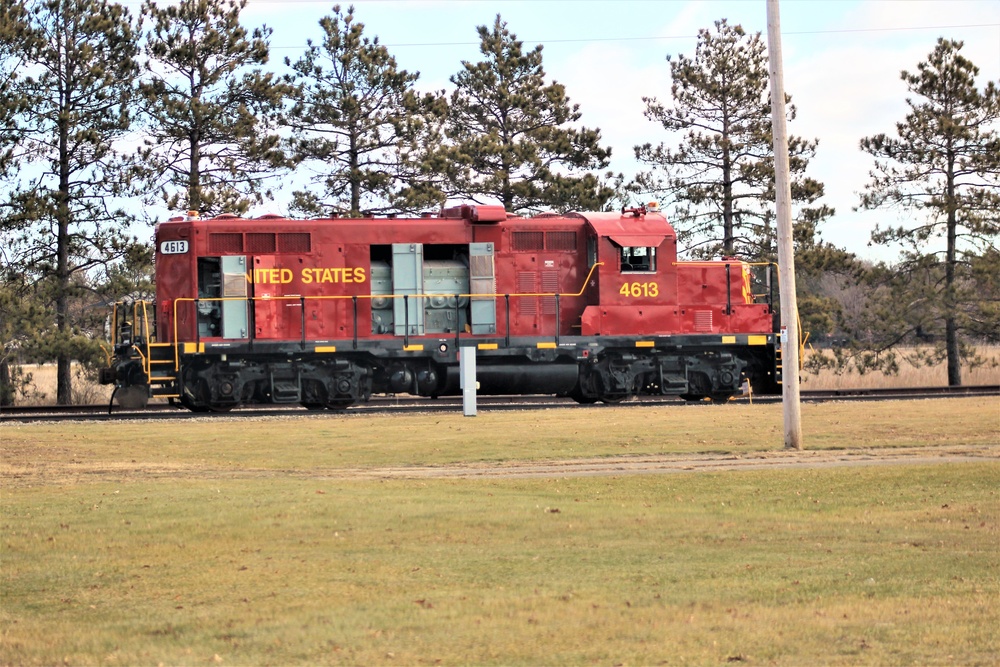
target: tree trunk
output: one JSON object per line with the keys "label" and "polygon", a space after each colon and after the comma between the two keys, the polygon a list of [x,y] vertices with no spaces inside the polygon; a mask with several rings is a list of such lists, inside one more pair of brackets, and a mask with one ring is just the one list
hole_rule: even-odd
{"label": "tree trunk", "polygon": [[0,407],[9,407],[14,405],[14,390],[11,379],[11,374],[9,362],[5,359],[0,362]]}
{"label": "tree trunk", "polygon": [[946,269],[944,299],[948,386],[961,386],[961,364],[957,322],[956,317],[955,281],[957,258],[957,221],[954,178],[955,158],[949,153],[948,160],[947,185],[947,234]]}
{"label": "tree trunk", "polygon": [[961,365],[959,341],[957,328],[957,324],[954,318],[948,318],[946,321],[946,338],[947,360],[948,382],[948,386],[961,386]]}
{"label": "tree trunk", "polygon": [[[723,229],[724,233],[723,246],[723,256],[735,256],[734,230],[733,215],[732,164],[728,142],[723,148],[722,176],[723,182]],[[728,133],[728,120],[725,125]]]}
{"label": "tree trunk", "polygon": [[[58,119],[58,130],[59,180],[56,207],[57,244],[56,289],[56,322],[59,339],[59,351],[57,355],[57,405],[70,405],[72,401],[71,377],[71,359],[65,347],[70,337],[71,329],[69,318],[69,297],[70,283],[69,246],[70,240],[69,231],[71,214],[69,206],[70,182],[69,126],[72,106],[70,85],[66,78],[60,81],[60,106],[62,110]],[[69,53],[71,46],[67,44],[64,50],[64,58]]]}
{"label": "tree trunk", "polygon": [[350,184],[351,208],[350,215],[353,217],[361,217],[360,205],[361,185],[361,178],[359,170],[359,151],[357,145],[357,138],[354,133],[351,133],[350,138],[349,156],[350,164]]}
{"label": "tree trunk", "polygon": [[[12,374],[9,361],[12,355],[7,355],[4,350],[4,355],[0,360],[0,407],[8,407],[14,405],[14,388],[12,384]],[[3,330],[5,322],[4,321],[7,316],[4,312],[0,311],[0,330]]]}
{"label": "tree trunk", "polygon": [[194,211],[200,213],[202,209],[200,178],[200,144],[197,133],[193,133],[190,140],[190,149],[191,153],[190,162],[190,169],[188,177],[188,211]]}

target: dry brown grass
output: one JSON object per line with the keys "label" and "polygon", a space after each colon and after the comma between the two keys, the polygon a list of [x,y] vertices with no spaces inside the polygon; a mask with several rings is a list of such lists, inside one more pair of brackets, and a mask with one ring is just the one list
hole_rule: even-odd
{"label": "dry brown grass", "polygon": [[[933,366],[915,366],[901,359],[899,373],[895,375],[885,375],[880,372],[859,373],[853,369],[840,375],[826,369],[817,375],[802,373],[802,389],[807,390],[859,389],[879,389],[947,386],[947,369],[944,363]],[[972,369],[966,365],[962,368],[962,384],[969,386],[1000,385],[1000,346],[979,346],[976,351],[987,363]],[[813,350],[806,350],[805,359],[822,352]]]}
{"label": "dry brown grass", "polygon": [[[31,381],[26,391],[17,393],[16,405],[29,406],[55,405],[57,398],[57,370],[55,364],[29,364],[22,367],[24,373],[31,376]],[[112,385],[100,385],[93,379],[87,377],[82,366],[74,363],[72,367],[72,404],[79,405],[105,404],[109,402],[113,389]]]}
{"label": "dry brown grass", "polygon": [[[0,665],[728,665],[993,665],[1000,654],[997,558],[1000,415],[995,399],[965,398],[802,406],[811,450],[793,456],[833,455],[871,461],[870,465],[749,470],[681,471],[670,474],[555,475],[542,478],[387,477],[378,470],[506,464],[534,459],[563,461],[654,452],[716,452],[730,460],[782,454],[780,404],[680,405],[675,409],[631,407],[525,412],[359,416],[324,413],[293,419],[132,420],[118,423],[0,423]],[[976,461],[885,463],[917,445],[922,453],[976,452]]]}

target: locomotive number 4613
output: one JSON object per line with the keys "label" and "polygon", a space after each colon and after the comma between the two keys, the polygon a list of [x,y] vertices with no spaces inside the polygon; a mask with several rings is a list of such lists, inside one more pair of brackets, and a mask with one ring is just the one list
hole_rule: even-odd
{"label": "locomotive number 4613", "polygon": [[626,297],[638,298],[643,297],[657,297],[659,294],[658,284],[654,282],[635,282],[629,283],[624,283],[619,291],[620,294]]}
{"label": "locomotive number 4613", "polygon": [[173,240],[171,241],[165,241],[161,242],[160,249],[161,254],[185,254],[188,250],[188,241],[184,240]]}

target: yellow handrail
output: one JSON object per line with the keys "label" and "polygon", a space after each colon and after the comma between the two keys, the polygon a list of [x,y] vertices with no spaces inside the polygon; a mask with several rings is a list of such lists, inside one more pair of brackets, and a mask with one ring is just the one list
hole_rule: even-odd
{"label": "yellow handrail", "polygon": [[[564,297],[575,298],[583,295],[596,269],[605,263],[597,261],[590,269],[578,292],[572,293],[477,293],[460,294],[450,293],[388,294],[326,295],[289,295],[252,297],[249,301],[316,300],[342,300],[387,298],[391,299],[408,298],[457,297],[462,298],[539,297]],[[173,332],[174,366],[175,371],[179,371],[179,351],[178,304],[183,303],[193,303],[197,301],[223,302],[228,301],[247,301],[247,297],[211,297],[201,298],[181,297],[173,300]]]}

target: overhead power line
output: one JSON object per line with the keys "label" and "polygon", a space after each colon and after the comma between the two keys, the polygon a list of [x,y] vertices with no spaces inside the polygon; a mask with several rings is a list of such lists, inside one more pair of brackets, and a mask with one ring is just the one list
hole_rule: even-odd
{"label": "overhead power line", "polygon": [[[784,32],[784,36],[803,35],[858,33],[893,32],[928,30],[940,30],[1000,27],[1000,23],[924,26],[875,28],[863,28]],[[520,42],[538,44],[624,42],[647,41],[662,41],[688,39],[695,39],[698,35],[673,35],[671,36],[637,36],[549,39],[535,39],[519,38]],[[437,47],[460,46],[478,46],[480,41],[458,41],[454,42],[426,42],[384,43],[383,46],[394,48],[403,47]],[[306,45],[294,46],[277,46],[271,45],[270,49],[303,49]],[[314,0],[292,0],[296,2],[311,2]]]}

